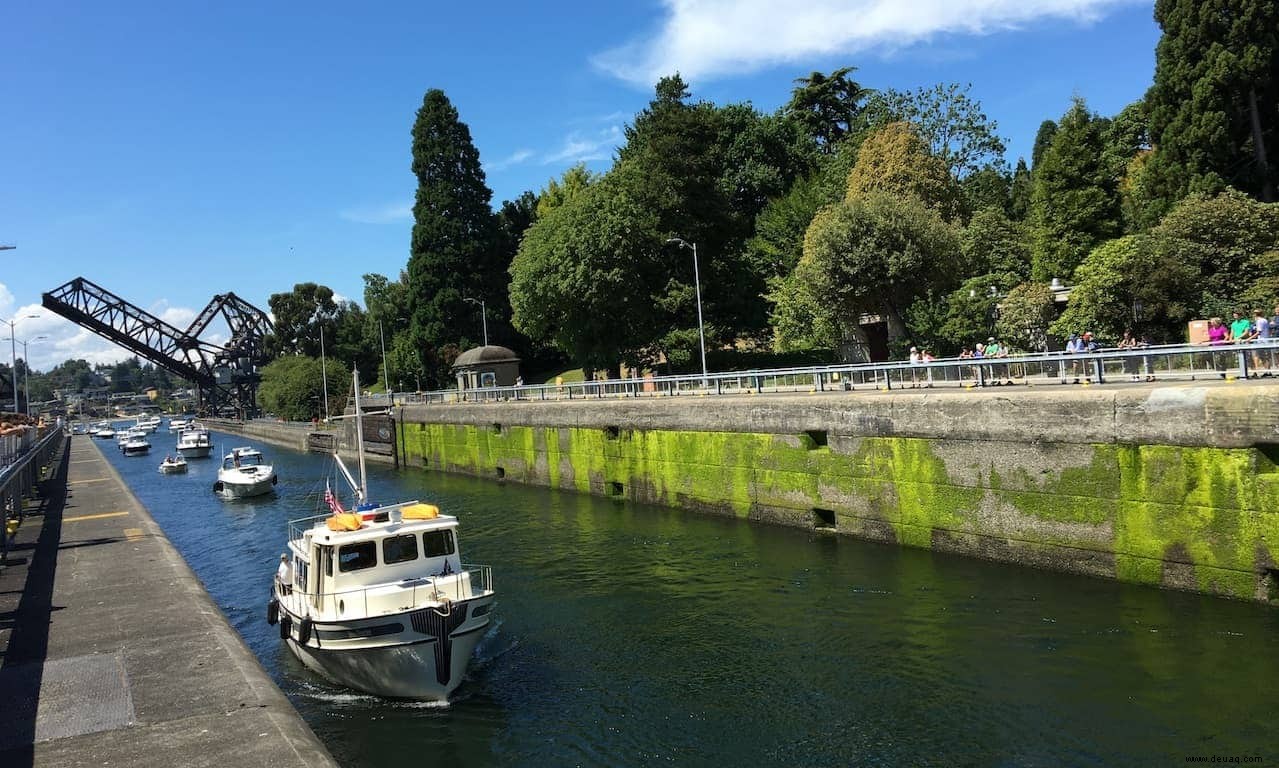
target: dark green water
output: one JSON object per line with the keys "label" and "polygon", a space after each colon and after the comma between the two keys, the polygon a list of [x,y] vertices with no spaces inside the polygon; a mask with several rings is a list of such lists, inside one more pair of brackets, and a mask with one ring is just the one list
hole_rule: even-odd
{"label": "dark green water", "polygon": [[[463,560],[492,564],[499,598],[495,625],[481,643],[467,679],[448,706],[388,702],[333,687],[300,667],[264,620],[264,603],[289,519],[312,514],[330,460],[263,445],[282,478],[276,497],[231,503],[211,495],[217,460],[193,460],[188,476],[160,476],[155,470],[171,439],[161,432],[149,458],[124,458],[111,445],[99,444],[188,561],[260,660],[343,766],[621,765],[940,766],[1173,765],[1191,756],[1261,756],[1267,765],[1279,760],[1279,730],[1273,691],[1279,676],[1279,612],[1261,606],[1116,584],[571,494],[423,472],[371,469],[371,485],[380,501],[427,498],[461,519]],[[254,441],[214,435],[222,449]]]}

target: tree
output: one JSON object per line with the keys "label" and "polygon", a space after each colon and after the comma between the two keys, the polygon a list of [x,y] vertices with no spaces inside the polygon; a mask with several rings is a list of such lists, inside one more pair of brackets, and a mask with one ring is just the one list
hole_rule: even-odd
{"label": "tree", "polygon": [[973,216],[962,232],[960,240],[963,259],[962,274],[1009,273],[1017,275],[1023,280],[1030,275],[1031,260],[1028,234],[1025,227],[1008,219],[1000,209],[991,207],[980,210]]}
{"label": "tree", "polygon": [[998,125],[986,115],[979,101],[970,97],[971,85],[949,83],[908,91],[887,90],[876,94],[867,108],[870,127],[903,121],[911,123],[929,147],[931,154],[940,159],[955,177],[961,179],[987,166],[1002,164],[1006,148],[1003,140],[997,135]]}
{"label": "tree", "polygon": [[1212,194],[1231,186],[1265,201],[1274,201],[1279,178],[1279,165],[1269,159],[1279,135],[1279,6],[1272,0],[1156,0],[1154,16],[1164,33],[1157,46],[1154,84],[1147,95],[1152,143],[1157,149],[1150,162],[1151,186],[1164,211],[1188,193]]}
{"label": "tree", "polygon": [[271,356],[302,354],[319,357],[320,351],[320,330],[322,326],[329,344],[333,343],[338,308],[331,288],[313,282],[297,283],[290,292],[272,294],[267,301],[274,319],[272,336],[266,340],[266,348]]}
{"label": "tree", "polygon": [[1016,348],[1038,352],[1047,350],[1047,331],[1055,313],[1053,291],[1043,283],[1023,283],[1013,288],[1000,302],[998,319],[996,325],[999,337]]}
{"label": "tree", "polygon": [[414,210],[414,221],[407,271],[407,284],[413,337],[423,353],[424,372],[430,385],[440,385],[452,380],[447,371],[452,361],[450,350],[477,342],[480,337],[472,323],[473,313],[465,298],[479,298],[491,303],[494,297],[487,294],[485,276],[492,272],[494,218],[489,205],[491,197],[468,127],[460,121],[458,113],[441,90],[427,90],[412,130],[412,169],[418,181]]}
{"label": "tree", "polygon": [[1037,170],[1041,160],[1051,145],[1059,128],[1054,120],[1045,120],[1040,125],[1037,131],[1032,150],[1031,167]]}
{"label": "tree", "polygon": [[1006,170],[1006,166],[989,165],[979,169],[960,180],[960,187],[966,211],[976,211],[986,208],[995,208],[1006,214],[1011,210],[1011,188],[1012,178]]}
{"label": "tree", "polygon": [[533,218],[546,216],[554,209],[559,207],[598,180],[599,176],[586,168],[586,164],[582,162],[572,166],[562,174],[560,182],[553,178],[549,179],[546,185],[536,197],[536,206]]}
{"label": "tree", "polygon": [[953,352],[964,346],[971,347],[996,332],[995,324],[999,299],[1022,281],[1023,276],[1007,272],[983,274],[966,280],[943,300],[945,311],[944,320],[936,330],[937,340],[932,342],[942,349]]}
{"label": "tree", "polygon": [[622,359],[638,363],[644,357],[643,349],[661,334],[666,319],[658,304],[670,270],[656,213],[635,199],[626,185],[618,182],[615,171],[537,221],[526,233],[512,264],[510,293],[515,328],[533,339],[549,341],[586,369],[615,369]]}
{"label": "tree", "polygon": [[[775,298],[780,347],[816,342],[815,346],[836,347],[844,337],[860,335],[858,320],[862,313],[877,313],[887,318],[891,337],[900,336],[904,332],[903,313],[916,299],[931,292],[940,293],[951,290],[959,254],[958,238],[954,228],[918,199],[874,192],[820,210],[805,236],[804,253],[791,279],[779,283]],[[798,317],[811,316],[817,326],[839,335],[822,339],[795,340],[786,337],[786,317]]]}
{"label": "tree", "polygon": [[791,98],[782,111],[784,115],[799,124],[807,135],[813,138],[822,153],[832,154],[841,142],[853,129],[864,101],[872,92],[851,79],[850,75],[857,69],[850,66],[837,69],[827,75],[814,71],[810,75],[796,79]]}
{"label": "tree", "polygon": [[1029,218],[1032,207],[1032,193],[1033,185],[1030,171],[1027,167],[1024,158],[1019,158],[1012,177],[1010,188],[1008,213],[1013,220],[1021,222]]}
{"label": "tree", "polygon": [[931,154],[927,146],[909,123],[898,122],[889,124],[869,135],[863,142],[848,178],[846,199],[851,201],[878,192],[882,192],[901,197],[910,196],[939,211],[944,218],[953,220],[959,217],[962,207],[959,188],[943,161]]}
{"label": "tree", "polygon": [[[324,416],[324,378],[320,359],[303,356],[285,356],[263,367],[257,395],[258,404],[265,412],[272,412],[287,420],[306,420]],[[351,376],[349,370],[339,361],[326,361],[329,402],[343,402],[349,393]]]}
{"label": "tree", "polygon": [[1033,176],[1032,207],[1032,227],[1033,275],[1036,281],[1046,282],[1052,278],[1068,279],[1075,268],[1096,245],[1117,235],[1120,231],[1117,181],[1109,177],[1103,159],[1102,122],[1088,110],[1083,100],[1077,97],[1059,123],[1051,144],[1036,165]]}

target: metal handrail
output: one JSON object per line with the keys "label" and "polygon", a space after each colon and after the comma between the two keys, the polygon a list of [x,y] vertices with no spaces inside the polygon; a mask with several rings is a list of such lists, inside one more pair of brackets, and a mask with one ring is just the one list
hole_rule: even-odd
{"label": "metal handrail", "polygon": [[[4,562],[16,533],[16,526],[20,526],[25,518],[26,512],[23,502],[24,498],[31,496],[41,477],[43,468],[51,463],[64,446],[65,434],[61,428],[53,428],[32,447],[0,471],[0,508],[3,512],[5,527],[0,533],[0,565]],[[15,528],[15,534],[9,533],[11,521]]]}
{"label": "metal handrail", "polygon": [[[418,590],[424,590],[430,596],[442,595],[451,601],[460,601],[472,595],[462,596],[462,580],[457,577],[464,573],[470,576],[469,583],[471,595],[487,593],[493,589],[492,570],[488,565],[463,563],[459,571],[447,574],[449,581],[442,584],[436,580],[444,578],[444,573],[330,592],[304,592],[294,589],[286,596],[286,607],[296,615],[310,615],[312,611],[322,614],[331,609],[337,600],[345,601],[357,596],[361,601],[361,618],[368,618],[368,593],[398,586],[410,586],[413,610],[422,607],[418,599]],[[318,606],[312,599],[318,598]]]}
{"label": "metal handrail", "polygon": [[1124,374],[1142,380],[1247,377],[1253,372],[1252,356],[1265,357],[1268,368],[1279,368],[1279,339],[1221,344],[1176,344],[1104,349],[1081,353],[1053,352],[1012,354],[991,358],[948,358],[927,362],[896,361],[769,369],[535,385],[440,390],[415,393],[382,393],[368,396],[370,404],[416,404],[676,396],[683,394],[752,394],[768,392],[826,391],[928,387],[987,387],[1018,379],[1024,382],[1069,384],[1079,380],[1099,385]]}

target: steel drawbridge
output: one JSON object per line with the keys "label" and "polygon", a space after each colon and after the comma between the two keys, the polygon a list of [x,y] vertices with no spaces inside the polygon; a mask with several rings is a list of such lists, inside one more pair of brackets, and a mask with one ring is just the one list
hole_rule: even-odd
{"label": "steel drawbridge", "polygon": [[[77,278],[41,296],[43,306],[178,376],[191,381],[199,393],[199,410],[204,415],[234,414],[246,417],[257,414],[256,393],[259,381],[258,367],[265,363],[264,338],[274,330],[269,316],[231,292],[216,295],[185,331],[181,330],[82,277]],[[199,338],[218,317],[224,320],[230,332],[228,342],[220,345]]]}

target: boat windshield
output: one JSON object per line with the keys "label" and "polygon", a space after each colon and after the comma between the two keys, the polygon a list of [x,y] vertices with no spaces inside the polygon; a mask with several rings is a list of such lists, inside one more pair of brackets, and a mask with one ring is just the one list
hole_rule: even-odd
{"label": "boat windshield", "polygon": [[263,464],[263,458],[261,454],[256,452],[250,453],[237,453],[225,458],[223,466],[224,469],[239,468],[254,466],[259,466]]}

